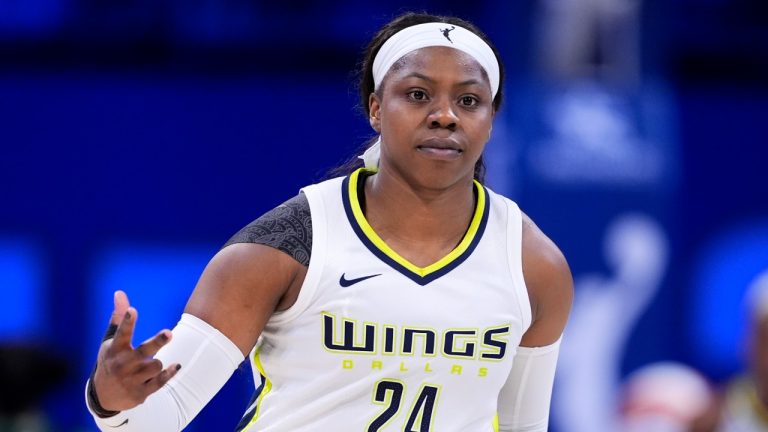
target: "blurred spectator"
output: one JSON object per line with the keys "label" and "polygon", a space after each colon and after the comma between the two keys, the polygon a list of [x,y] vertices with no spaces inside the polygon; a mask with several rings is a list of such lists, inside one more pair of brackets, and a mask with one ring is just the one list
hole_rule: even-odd
{"label": "blurred spectator", "polygon": [[703,376],[688,366],[670,362],[662,362],[645,366],[630,375],[623,386],[620,428],[621,432],[713,432],[719,419],[718,400],[712,388]]}
{"label": "blurred spectator", "polygon": [[749,317],[746,339],[746,357],[747,369],[744,374],[733,379],[726,388],[723,419],[720,432],[741,432],[768,431],[768,269],[756,278],[749,289],[746,297]]}

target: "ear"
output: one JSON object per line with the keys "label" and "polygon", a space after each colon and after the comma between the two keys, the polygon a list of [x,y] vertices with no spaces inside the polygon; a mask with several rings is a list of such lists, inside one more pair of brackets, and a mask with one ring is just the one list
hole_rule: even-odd
{"label": "ear", "polygon": [[381,132],[380,106],[381,106],[378,96],[374,93],[369,94],[369,122],[371,126],[377,133]]}

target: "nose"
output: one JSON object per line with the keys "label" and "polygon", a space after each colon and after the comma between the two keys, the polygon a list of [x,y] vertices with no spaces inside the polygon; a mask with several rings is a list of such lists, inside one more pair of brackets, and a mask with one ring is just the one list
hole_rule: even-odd
{"label": "nose", "polygon": [[430,128],[444,128],[453,131],[456,129],[459,123],[459,119],[450,101],[445,100],[435,102],[433,108],[430,112],[427,119]]}

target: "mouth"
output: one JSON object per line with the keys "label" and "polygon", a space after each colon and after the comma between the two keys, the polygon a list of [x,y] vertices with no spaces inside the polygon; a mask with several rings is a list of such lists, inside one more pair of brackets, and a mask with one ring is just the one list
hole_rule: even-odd
{"label": "mouth", "polygon": [[416,147],[417,151],[427,156],[439,159],[454,159],[460,157],[464,152],[462,148],[454,142],[450,140],[438,139],[430,139],[421,144]]}

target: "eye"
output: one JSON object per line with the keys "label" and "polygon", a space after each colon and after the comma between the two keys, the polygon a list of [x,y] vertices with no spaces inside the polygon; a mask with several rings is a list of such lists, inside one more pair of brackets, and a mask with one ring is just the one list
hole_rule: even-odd
{"label": "eye", "polygon": [[463,106],[468,107],[472,107],[476,106],[479,102],[478,98],[474,97],[475,96],[465,95],[467,96],[462,96],[460,99],[460,104]]}
{"label": "eye", "polygon": [[410,99],[417,101],[422,101],[427,100],[427,93],[422,90],[413,90],[407,93]]}

